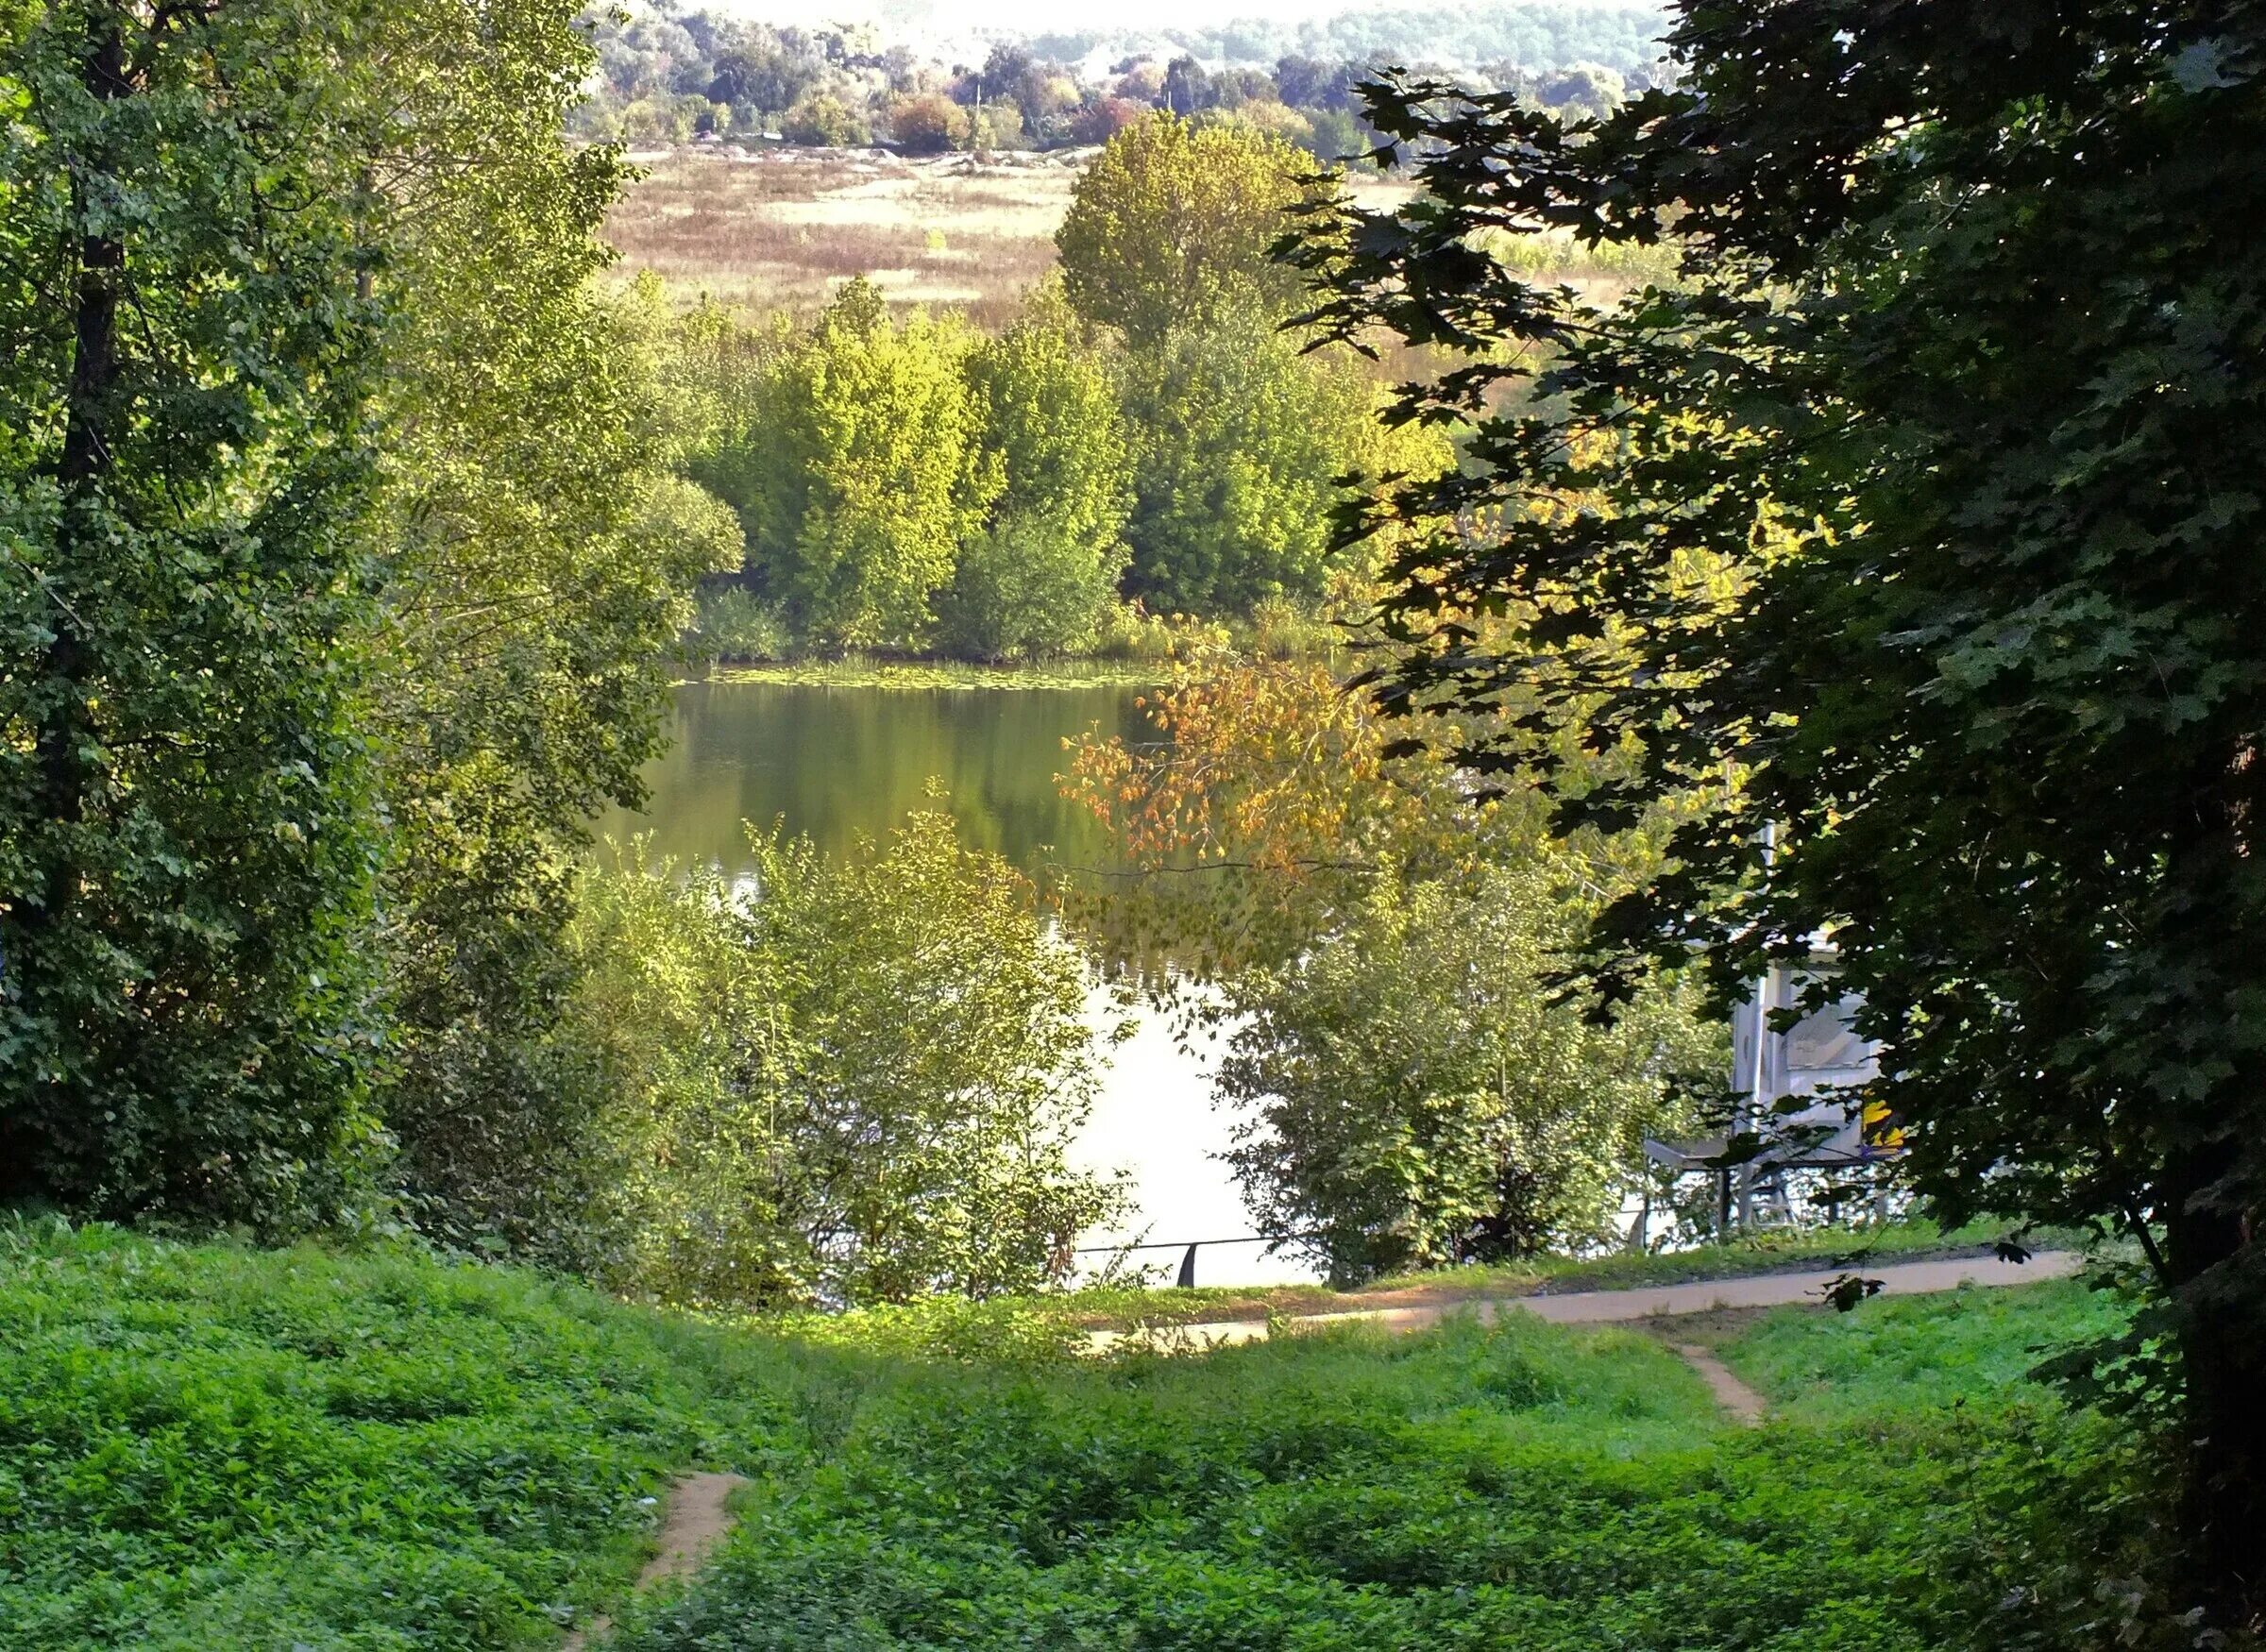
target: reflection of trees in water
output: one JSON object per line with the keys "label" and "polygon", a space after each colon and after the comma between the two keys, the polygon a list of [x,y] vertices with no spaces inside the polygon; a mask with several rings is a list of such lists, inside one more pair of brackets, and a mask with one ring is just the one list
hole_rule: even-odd
{"label": "reflection of trees in water", "polygon": [[928,802],[931,783],[943,788],[965,844],[996,851],[1036,877],[1051,857],[1076,863],[1107,852],[1104,834],[1056,789],[1064,737],[1098,723],[1106,733],[1133,725],[1132,691],[1116,687],[1049,690],[924,690],[693,683],[679,689],[670,750],[647,771],[650,802],[637,817],[616,811],[599,825],[604,833],[651,832],[661,852],[737,868],[749,861],[742,822],[784,820],[790,833],[809,835],[829,857],[838,857],[859,834],[879,834]]}
{"label": "reflection of trees in water", "polygon": [[669,750],[646,771],[649,803],[639,815],[612,811],[597,829],[616,838],[650,832],[657,853],[741,874],[752,866],[745,822],[808,834],[827,857],[838,859],[860,834],[877,835],[930,803],[931,784],[942,787],[965,845],[1000,853],[1038,882],[1051,910],[1110,974],[1148,986],[1166,981],[1191,959],[1167,890],[1157,901],[1128,899],[1112,842],[1083,807],[1062,797],[1056,779],[1066,765],[1063,739],[1091,730],[1139,736],[1145,729],[1128,688],[966,690],[808,686],[764,683],[688,683],[678,690]]}

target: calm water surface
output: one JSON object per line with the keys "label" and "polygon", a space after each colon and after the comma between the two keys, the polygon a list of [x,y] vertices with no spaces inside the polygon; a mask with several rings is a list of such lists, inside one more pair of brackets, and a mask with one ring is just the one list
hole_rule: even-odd
{"label": "calm water surface", "polygon": [[[1063,740],[1097,728],[1104,736],[1145,732],[1129,687],[927,690],[698,683],[678,688],[668,751],[648,769],[649,807],[638,816],[617,811],[600,823],[606,836],[650,834],[655,852],[738,870],[751,866],[744,821],[810,834],[826,852],[841,852],[860,834],[878,835],[930,801],[931,784],[940,786],[965,843],[997,851],[1026,870],[1108,864],[1108,843],[1091,819],[1060,797],[1055,778],[1066,767]],[[1079,1148],[1087,1164],[1132,1172],[1140,1214],[1132,1226],[1157,1240],[1209,1239],[1251,1232],[1249,1217],[1213,1153],[1226,1146],[1227,1121],[1212,1109],[1206,1057],[1181,1050],[1158,1015],[1141,1014],[1137,1034],[1113,1051],[1103,1092]],[[1215,1285],[1311,1277],[1296,1263],[1242,1245],[1200,1253],[1198,1280]],[[1097,1025],[1117,1014],[1097,986],[1091,1016]]]}

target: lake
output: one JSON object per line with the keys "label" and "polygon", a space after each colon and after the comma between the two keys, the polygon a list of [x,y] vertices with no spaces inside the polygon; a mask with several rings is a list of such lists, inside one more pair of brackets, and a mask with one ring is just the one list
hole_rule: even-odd
{"label": "lake", "polygon": [[[1026,870],[1109,864],[1107,835],[1057,790],[1065,739],[1097,728],[1104,735],[1145,733],[1131,687],[914,689],[701,682],[677,688],[668,750],[648,768],[649,807],[637,816],[617,810],[599,824],[603,835],[650,834],[656,853],[742,871],[752,866],[743,821],[810,835],[825,852],[840,853],[861,834],[881,834],[917,807],[944,806],[955,818],[964,843],[996,851]],[[1159,1242],[1221,1239],[1251,1233],[1251,1221],[1215,1153],[1227,1145],[1228,1121],[1212,1107],[1207,1057],[1183,1049],[1158,1014],[1141,1013],[1138,1032],[1112,1052],[1101,1096],[1078,1147],[1081,1160],[1096,1169],[1131,1171],[1140,1215],[1133,1227]],[[1202,1250],[1197,1278],[1208,1285],[1311,1279],[1304,1266],[1247,1243]],[[1097,1024],[1116,1014],[1097,982],[1089,1019]],[[1153,1251],[1143,1260],[1177,1264],[1178,1256]],[[1087,1243],[1135,1236],[1090,1235]],[[944,795],[931,803],[932,782]]]}

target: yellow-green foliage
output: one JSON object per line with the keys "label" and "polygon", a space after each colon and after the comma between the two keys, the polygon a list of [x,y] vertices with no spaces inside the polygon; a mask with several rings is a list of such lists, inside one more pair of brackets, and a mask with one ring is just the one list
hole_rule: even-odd
{"label": "yellow-green foliage", "polygon": [[1154,340],[1174,327],[1209,324],[1226,313],[1256,304],[1271,317],[1291,313],[1302,296],[1301,276],[1269,260],[1268,249],[1291,224],[1285,213],[1312,195],[1313,162],[1279,138],[1246,124],[1197,126],[1161,112],[1118,131],[1083,175],[1057,236],[1068,295],[1080,312],[1140,342]]}
{"label": "yellow-green foliage", "polygon": [[919,641],[930,622],[929,596],[951,579],[960,546],[974,531],[1003,483],[996,468],[981,463],[978,413],[963,372],[976,338],[961,323],[918,315],[899,323],[887,315],[876,288],[853,280],[812,329],[771,355],[727,414],[731,424],[719,453],[701,468],[741,514],[765,594],[783,607],[808,639],[841,646],[902,645]]}
{"label": "yellow-green foliage", "polygon": [[617,1166],[607,1187],[608,1228],[623,1236],[612,1276],[623,1290],[678,1304],[741,1307],[899,1301],[935,1290],[978,1296],[1041,1287],[1076,1233],[1111,1219],[1123,1203],[1116,1186],[1070,1168],[1065,1154],[1094,1098],[1095,1060],[1082,1018],[1085,976],[1077,954],[1034,921],[1031,886],[999,856],[961,847],[949,818],[927,812],[831,865],[808,840],[753,834],[760,900],[728,886],[717,872],[624,860],[586,881],[572,947],[585,975],[577,1012],[596,1048],[607,1104],[598,1128]]}

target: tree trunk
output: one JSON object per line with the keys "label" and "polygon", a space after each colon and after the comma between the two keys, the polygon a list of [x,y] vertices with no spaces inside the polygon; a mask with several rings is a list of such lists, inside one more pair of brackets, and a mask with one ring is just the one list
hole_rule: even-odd
{"label": "tree trunk", "polygon": [[2243,1214],[2194,1204],[2194,1190],[2210,1185],[2209,1166],[2199,1163],[2181,1167],[2181,1198],[2166,1201],[2164,1259],[2176,1290],[2187,1455],[2179,1526],[2187,1542],[2190,1588],[2220,1624],[2266,1628],[2266,1315],[2260,1309],[2260,1258]]}
{"label": "tree trunk", "polygon": [[[64,439],[55,473],[63,494],[56,556],[59,582],[78,592],[96,587],[88,565],[96,554],[109,507],[105,484],[114,464],[110,435],[118,385],[117,322],[127,260],[125,244],[116,236],[86,228],[91,212],[85,177],[112,172],[111,158],[99,146],[74,174],[73,207],[81,228],[75,250],[73,364],[66,395]],[[93,734],[88,714],[93,645],[69,597],[57,591],[52,620],[55,632],[43,657],[43,701],[34,734],[35,760],[50,834],[41,876],[42,898],[27,918],[38,928],[52,928],[71,901],[77,881],[73,838],[86,813],[90,776],[85,751]],[[131,94],[125,29],[118,12],[107,7],[90,7],[82,81],[98,101],[109,103]]]}

